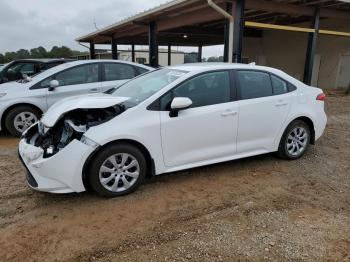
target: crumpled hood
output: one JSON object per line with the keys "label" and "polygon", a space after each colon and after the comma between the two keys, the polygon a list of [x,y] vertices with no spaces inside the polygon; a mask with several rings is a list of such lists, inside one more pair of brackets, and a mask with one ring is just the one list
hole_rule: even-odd
{"label": "crumpled hood", "polygon": [[47,112],[44,115],[40,121],[45,127],[53,127],[57,121],[61,118],[61,116],[67,112],[77,109],[86,109],[107,108],[119,104],[128,100],[130,98],[124,97],[116,97],[111,95],[100,93],[102,94],[95,94],[75,96],[63,99],[51,106]]}

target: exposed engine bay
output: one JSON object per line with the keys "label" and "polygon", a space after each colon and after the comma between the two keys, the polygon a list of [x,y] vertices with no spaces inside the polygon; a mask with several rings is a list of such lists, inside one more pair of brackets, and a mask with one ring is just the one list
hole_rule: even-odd
{"label": "exposed engine bay", "polygon": [[105,123],[126,110],[126,106],[122,104],[120,104],[106,108],[82,109],[77,109],[64,113],[52,128],[46,128],[40,121],[25,133],[23,138],[26,139],[26,142],[35,146],[43,149],[44,153],[43,157],[46,158],[55,154],[68,145],[73,139],[81,140],[83,135],[89,128]]}

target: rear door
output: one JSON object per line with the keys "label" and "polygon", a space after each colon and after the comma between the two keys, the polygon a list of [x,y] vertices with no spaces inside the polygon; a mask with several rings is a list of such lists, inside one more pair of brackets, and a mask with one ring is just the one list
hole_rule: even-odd
{"label": "rear door", "polygon": [[291,104],[293,95],[289,91],[289,87],[287,82],[276,76],[264,71],[246,70],[238,70],[236,73],[236,82],[238,87],[239,105],[239,117],[237,141],[237,153],[261,153],[271,151],[278,133],[286,120]]}
{"label": "rear door", "polygon": [[112,62],[105,62],[107,63],[103,63],[102,70],[102,81],[101,86],[102,92],[109,90],[109,89],[117,87],[138,75],[139,73],[136,67],[131,65],[127,64]]}
{"label": "rear door", "polygon": [[97,93],[101,91],[101,82],[99,82],[100,76],[98,63],[91,63],[77,66],[65,70],[56,74],[52,77],[45,80],[42,85],[49,87],[50,81],[54,79],[59,82],[59,86],[53,90],[47,89],[47,103],[48,107],[49,107],[56,102],[64,98],[77,95],[93,93]]}

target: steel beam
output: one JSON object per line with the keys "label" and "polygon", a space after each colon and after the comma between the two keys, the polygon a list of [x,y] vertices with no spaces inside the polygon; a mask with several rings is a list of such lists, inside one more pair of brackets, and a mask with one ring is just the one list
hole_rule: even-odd
{"label": "steel beam", "polygon": [[170,67],[171,63],[171,45],[168,45],[168,64]]}
{"label": "steel beam", "polygon": [[233,53],[233,57],[232,61],[236,63],[241,63],[242,53],[242,43],[244,27],[244,0],[237,0],[233,2],[232,9],[232,14],[234,18],[234,34]]}
{"label": "steel beam", "polygon": [[112,59],[117,60],[118,58],[118,53],[117,40],[114,38],[113,37],[111,43],[112,55]]}
{"label": "steel beam", "polygon": [[314,59],[316,51],[317,40],[319,31],[320,15],[320,9],[316,8],[314,13],[313,20],[313,27],[315,31],[311,33],[309,33],[308,37],[308,41],[304,71],[304,75],[303,82],[308,85],[312,84],[311,83],[312,76],[313,70]]}
{"label": "steel beam", "polygon": [[157,31],[157,23],[154,21],[150,22],[149,25],[148,39],[149,45],[149,62],[150,66],[154,67],[158,67],[158,50]]}
{"label": "steel beam", "polygon": [[198,48],[198,55],[197,60],[198,62],[202,62],[202,45],[199,45]]}
{"label": "steel beam", "polygon": [[131,52],[132,54],[132,62],[135,62],[135,46],[133,43]]}
{"label": "steel beam", "polygon": [[96,59],[95,54],[95,44],[94,43],[90,43],[90,59]]}
{"label": "steel beam", "polygon": [[[224,54],[223,56],[224,62],[228,62],[229,60],[229,34],[230,22],[228,21],[226,21],[224,27]],[[232,8],[232,3],[226,3],[226,10],[227,12],[231,12]]]}

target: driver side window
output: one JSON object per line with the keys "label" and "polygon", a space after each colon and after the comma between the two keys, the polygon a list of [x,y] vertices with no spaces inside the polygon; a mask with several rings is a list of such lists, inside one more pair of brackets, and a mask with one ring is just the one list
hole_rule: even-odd
{"label": "driver side window", "polygon": [[229,102],[231,101],[230,82],[230,77],[228,71],[218,71],[199,75],[191,79],[186,81],[161,98],[160,104],[160,108],[163,110],[167,109],[168,111],[172,99],[175,97],[189,97],[192,101],[192,108],[197,107],[205,106]]}

